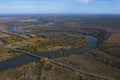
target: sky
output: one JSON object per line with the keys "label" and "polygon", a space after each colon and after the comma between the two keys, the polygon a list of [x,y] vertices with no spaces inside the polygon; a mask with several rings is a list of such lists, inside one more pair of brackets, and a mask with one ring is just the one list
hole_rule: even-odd
{"label": "sky", "polygon": [[0,14],[22,14],[26,13],[37,14],[41,13],[42,14],[46,13],[47,14],[52,13],[56,13],[60,14],[62,13],[77,14],[85,14],[83,13],[88,14],[120,14],[120,0],[0,0]]}

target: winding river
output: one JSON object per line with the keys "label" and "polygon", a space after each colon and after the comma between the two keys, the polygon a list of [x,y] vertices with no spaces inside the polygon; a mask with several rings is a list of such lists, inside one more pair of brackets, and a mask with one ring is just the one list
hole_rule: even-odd
{"label": "winding river", "polygon": [[[63,54],[70,54],[81,53],[86,52],[90,50],[94,49],[98,47],[98,39],[92,36],[88,35],[83,35],[88,38],[88,44],[84,46],[81,48],[74,49],[72,50],[68,50],[56,51],[50,52],[36,53],[36,54],[41,56],[44,57],[48,57],[49,58],[55,56],[59,56]],[[38,61],[40,59],[29,55],[22,55],[17,57],[1,62],[0,63],[0,72],[8,69],[14,68],[14,67],[29,63],[30,62]],[[18,31],[16,26],[14,26],[10,31],[15,33],[19,33],[24,34],[20,31]]]}

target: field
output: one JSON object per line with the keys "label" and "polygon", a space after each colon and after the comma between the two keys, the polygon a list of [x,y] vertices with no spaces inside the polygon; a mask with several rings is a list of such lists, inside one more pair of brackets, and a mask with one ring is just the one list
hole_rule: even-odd
{"label": "field", "polygon": [[119,44],[120,44],[120,34],[113,34],[107,39],[106,43]]}

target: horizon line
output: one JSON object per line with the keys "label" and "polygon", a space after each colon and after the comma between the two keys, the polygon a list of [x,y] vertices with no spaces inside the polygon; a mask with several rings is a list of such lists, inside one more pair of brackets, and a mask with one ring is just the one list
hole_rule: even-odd
{"label": "horizon line", "polygon": [[71,14],[75,15],[73,14],[78,15],[84,15],[89,14],[87,15],[92,14],[109,14],[107,15],[111,14],[120,15],[120,13],[0,13],[0,15],[18,15],[16,14],[20,15],[24,14],[23,15],[28,14],[32,15],[30,14],[59,14],[57,15],[62,14],[69,14],[67,15]]}

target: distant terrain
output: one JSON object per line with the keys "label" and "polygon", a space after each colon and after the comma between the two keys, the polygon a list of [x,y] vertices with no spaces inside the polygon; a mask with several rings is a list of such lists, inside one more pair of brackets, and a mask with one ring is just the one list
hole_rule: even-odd
{"label": "distant terrain", "polygon": [[[65,14],[57,15],[52,14],[50,15],[30,14],[28,15],[0,15],[0,64],[4,63],[15,58],[26,54],[25,52],[31,53],[37,55],[38,55],[44,52],[48,52],[53,53],[51,52],[58,51],[60,54],[60,56],[52,55],[54,56],[49,57],[48,62],[46,62],[39,60],[18,66],[13,67],[15,68],[5,70],[5,71],[0,72],[0,80],[120,80],[120,26],[120,15],[96,15],[98,14],[92,15],[94,14],[88,15],[77,15],[68,14],[70,15]],[[65,54],[64,51],[68,50],[72,50],[84,47],[85,46],[89,43],[89,39],[84,35],[89,35],[94,37],[94,38],[98,40],[97,45],[97,47],[89,51],[85,52],[73,52],[73,54]]]}

